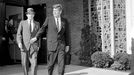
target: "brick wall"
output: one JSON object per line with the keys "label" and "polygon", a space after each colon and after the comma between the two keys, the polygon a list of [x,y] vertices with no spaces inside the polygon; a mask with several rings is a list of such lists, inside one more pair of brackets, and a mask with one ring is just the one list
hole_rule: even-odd
{"label": "brick wall", "polygon": [[81,49],[80,45],[81,37],[81,30],[83,26],[83,0],[66,0],[65,3],[66,3],[65,6],[66,6],[65,9],[66,7],[65,12],[66,16],[70,24],[69,23],[70,27],[70,31],[71,35],[70,33],[71,37],[71,56],[72,54],[71,63],[74,64],[79,64],[80,63],[79,59],[79,55],[78,57],[77,52]]}

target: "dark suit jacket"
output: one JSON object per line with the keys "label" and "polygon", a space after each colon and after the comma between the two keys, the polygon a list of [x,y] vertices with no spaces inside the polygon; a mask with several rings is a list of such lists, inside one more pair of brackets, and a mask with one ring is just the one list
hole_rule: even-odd
{"label": "dark suit jacket", "polygon": [[29,50],[29,48],[31,52],[35,51],[35,50],[39,49],[40,43],[41,42],[37,41],[35,43],[31,44],[30,43],[30,39],[34,37],[35,37],[35,36],[38,31],[40,27],[40,26],[39,22],[34,21],[34,28],[33,32],[30,32],[30,25],[29,25],[27,20],[23,20],[25,21],[21,21],[18,28],[17,35],[17,43],[22,43],[24,51],[25,50]]}
{"label": "dark suit jacket", "polygon": [[57,47],[58,43],[62,43],[65,47],[65,45],[68,46],[69,46],[70,41],[69,40],[68,24],[66,19],[62,17],[61,18],[61,30],[58,32],[56,25],[56,24],[55,20],[53,16],[49,17],[47,17],[43,25],[40,29],[36,35],[36,37],[38,40],[40,36],[41,38],[41,36],[44,32],[46,28],[46,25],[48,27],[47,34],[47,47],[49,51],[55,51]]}

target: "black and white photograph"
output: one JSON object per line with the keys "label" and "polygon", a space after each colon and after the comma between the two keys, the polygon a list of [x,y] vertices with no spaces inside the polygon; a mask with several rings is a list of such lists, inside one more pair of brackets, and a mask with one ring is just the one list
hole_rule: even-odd
{"label": "black and white photograph", "polygon": [[134,75],[134,0],[0,0],[0,75]]}

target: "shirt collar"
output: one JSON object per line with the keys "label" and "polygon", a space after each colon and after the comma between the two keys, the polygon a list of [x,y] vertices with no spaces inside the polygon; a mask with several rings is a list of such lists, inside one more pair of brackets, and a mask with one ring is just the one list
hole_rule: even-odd
{"label": "shirt collar", "polygon": [[57,19],[61,19],[61,17],[56,18],[58,17],[53,17],[57,20]]}
{"label": "shirt collar", "polygon": [[[32,23],[33,23],[34,20],[31,20],[31,24]],[[30,21],[29,19],[28,19],[27,20],[29,23]]]}

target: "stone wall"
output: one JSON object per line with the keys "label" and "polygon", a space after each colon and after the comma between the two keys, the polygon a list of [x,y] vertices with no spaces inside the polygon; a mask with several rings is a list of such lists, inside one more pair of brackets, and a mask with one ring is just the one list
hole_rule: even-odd
{"label": "stone wall", "polygon": [[125,1],[127,0],[113,0],[114,6],[114,29],[115,27],[114,32],[115,46],[115,51],[118,52],[126,52],[126,40],[127,42],[126,37],[126,4],[125,6],[126,2]]}
{"label": "stone wall", "polygon": [[102,30],[103,28],[102,32],[103,36],[102,34],[103,38],[103,50],[101,51],[106,52],[110,54],[111,54],[111,46],[112,46],[111,42],[112,38],[110,37],[114,37],[110,35],[112,35],[111,31],[112,29],[111,28],[112,24],[111,26],[110,12],[110,0],[102,0],[102,23],[103,21],[102,26]]}

